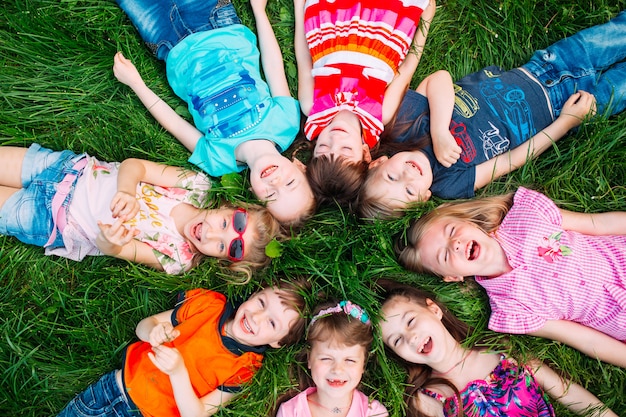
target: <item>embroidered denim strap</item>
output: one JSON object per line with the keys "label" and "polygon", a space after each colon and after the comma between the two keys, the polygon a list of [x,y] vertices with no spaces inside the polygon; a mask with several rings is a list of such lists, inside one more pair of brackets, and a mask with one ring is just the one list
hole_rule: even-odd
{"label": "embroidered denim strap", "polygon": [[55,241],[57,233],[57,229],[61,234],[67,224],[67,219],[66,215],[67,208],[63,205],[73,186],[80,172],[86,165],[89,159],[83,156],[80,160],[76,162],[72,168],[73,172],[66,174],[61,182],[57,185],[57,190],[52,200],[51,205],[53,224],[52,232],[48,241],[44,246],[45,247],[49,246]]}

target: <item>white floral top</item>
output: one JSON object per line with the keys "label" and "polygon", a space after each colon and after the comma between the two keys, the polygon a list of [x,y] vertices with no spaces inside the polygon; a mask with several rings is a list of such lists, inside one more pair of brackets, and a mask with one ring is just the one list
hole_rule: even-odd
{"label": "white floral top", "polygon": [[[141,182],[137,188],[137,198],[140,205],[139,214],[124,224],[128,227],[134,226],[140,232],[135,238],[149,245],[165,271],[170,274],[178,274],[190,268],[194,254],[186,239],[179,234],[170,215],[172,209],[179,204],[186,203],[199,208],[206,207],[210,201],[209,194],[211,183],[208,177],[201,173],[181,180],[177,187],[167,188]],[[89,161],[76,183],[75,190],[68,211],[68,223],[63,232],[64,247],[47,249],[45,254],[53,254],[81,261],[86,255],[101,255],[95,243],[99,230],[97,221],[110,225],[114,220],[111,215],[110,203],[117,190],[117,178],[119,163],[102,162],[88,156]]]}

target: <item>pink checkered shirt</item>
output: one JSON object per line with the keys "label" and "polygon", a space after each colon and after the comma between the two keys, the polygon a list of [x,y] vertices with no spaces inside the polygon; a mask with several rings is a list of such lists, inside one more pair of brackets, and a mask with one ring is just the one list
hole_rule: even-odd
{"label": "pink checkered shirt", "polygon": [[590,236],[563,230],[561,212],[551,200],[542,194],[521,187],[515,194],[513,206],[494,235],[505,251],[513,271],[494,278],[476,277],[479,284],[485,288],[489,297],[491,308],[489,328],[498,332],[521,334],[537,331],[549,320],[570,320],[601,331],[619,340],[626,341],[626,236]]}

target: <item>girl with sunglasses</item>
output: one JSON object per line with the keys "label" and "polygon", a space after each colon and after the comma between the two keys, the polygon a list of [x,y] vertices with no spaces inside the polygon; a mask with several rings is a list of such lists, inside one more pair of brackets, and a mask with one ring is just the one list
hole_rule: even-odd
{"label": "girl with sunglasses", "polygon": [[207,209],[211,184],[207,176],[201,173],[138,159],[127,159],[121,163],[100,161],[86,154],[79,155],[67,150],[58,153],[33,143],[29,148],[0,146],[0,166],[6,167],[0,173],[0,234],[14,236],[23,242],[44,247],[46,255],[56,255],[79,261],[88,255],[107,255],[148,265],[171,274],[177,274],[196,266],[203,255],[230,261],[229,269],[244,273],[249,279],[253,268],[265,265],[269,260],[265,254],[265,245],[280,233],[280,225],[266,209],[253,205],[247,209],[224,206],[213,209]]}

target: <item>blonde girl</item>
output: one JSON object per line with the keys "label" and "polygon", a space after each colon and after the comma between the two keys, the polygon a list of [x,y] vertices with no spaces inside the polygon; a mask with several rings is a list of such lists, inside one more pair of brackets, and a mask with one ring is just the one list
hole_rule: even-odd
{"label": "blonde girl", "polygon": [[13,236],[26,243],[44,247],[46,255],[56,255],[79,261],[88,255],[107,255],[148,265],[171,274],[177,274],[196,266],[203,255],[225,260],[232,270],[243,272],[249,279],[253,269],[269,263],[264,249],[269,241],[280,234],[280,225],[264,208],[252,206],[246,208],[225,206],[207,210],[211,183],[204,174],[139,159],[127,159],[121,163],[100,161],[86,154],[79,155],[67,150],[58,153],[33,143],[29,148],[0,146],[0,166],[5,167],[0,173],[0,234]]}
{"label": "blonde girl", "polygon": [[610,410],[606,409],[596,397],[579,385],[562,378],[540,361],[532,360],[522,365],[506,354],[473,347],[466,347],[464,341],[471,333],[471,329],[451,313],[430,294],[410,286],[381,280],[380,284],[384,291],[381,314],[381,328],[383,341],[389,350],[405,367],[408,373],[406,389],[408,417],[435,416],[531,416],[543,417],[556,416],[547,398],[546,393],[576,413],[597,416],[617,416]]}
{"label": "blonde girl", "polygon": [[592,357],[626,368],[626,212],[578,213],[560,209],[546,195],[521,187],[515,193],[443,205],[414,222],[406,232],[406,245],[402,238],[397,247],[400,264],[413,271],[428,271],[440,276],[446,281],[461,281],[468,276],[476,276],[476,280],[487,292],[491,306],[490,329],[498,332],[535,335],[565,343]]}
{"label": "blonde girl", "polygon": [[373,337],[370,319],[366,312],[359,306],[345,300],[338,303],[325,304],[318,307],[310,324],[307,333],[308,348],[302,352],[303,360],[307,365],[311,375],[300,372],[299,393],[291,392],[283,396],[276,417],[343,417],[388,416],[386,408],[376,400],[371,400],[358,389],[366,364]]}

